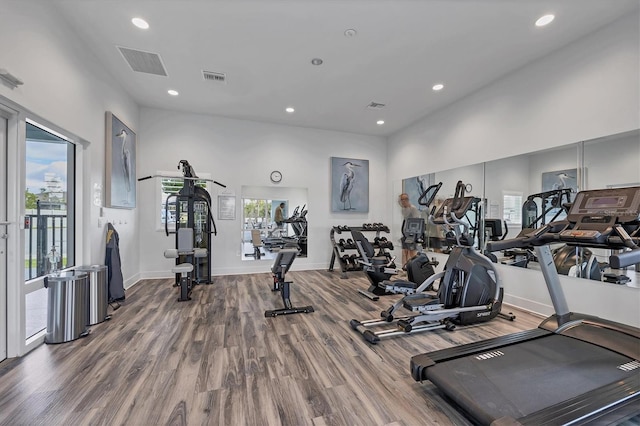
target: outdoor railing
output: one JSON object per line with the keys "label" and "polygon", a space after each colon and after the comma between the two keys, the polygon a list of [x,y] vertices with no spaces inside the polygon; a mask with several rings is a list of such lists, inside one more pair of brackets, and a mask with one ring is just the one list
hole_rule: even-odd
{"label": "outdoor railing", "polygon": [[25,231],[26,235],[25,254],[25,281],[38,277],[46,275],[50,268],[48,256],[54,246],[60,258],[60,264],[56,265],[60,269],[68,265],[67,250],[68,246],[67,239],[67,217],[65,212],[60,212],[64,214],[27,214],[25,217]]}

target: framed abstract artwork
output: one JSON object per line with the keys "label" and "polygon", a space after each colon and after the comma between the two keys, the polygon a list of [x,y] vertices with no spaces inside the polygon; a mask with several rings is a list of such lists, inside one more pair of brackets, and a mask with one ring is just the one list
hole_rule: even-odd
{"label": "framed abstract artwork", "polygon": [[136,208],[136,134],[112,113],[107,111],[106,116],[106,153],[105,200],[106,207],[130,209]]}

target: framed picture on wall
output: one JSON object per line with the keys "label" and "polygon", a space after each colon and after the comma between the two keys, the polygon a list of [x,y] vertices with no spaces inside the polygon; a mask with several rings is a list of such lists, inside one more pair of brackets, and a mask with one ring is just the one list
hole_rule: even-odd
{"label": "framed picture on wall", "polygon": [[368,212],[369,208],[369,160],[354,159],[338,157],[331,157],[331,186],[332,190],[331,201],[331,207],[333,212]]}
{"label": "framed picture on wall", "polygon": [[236,216],[236,197],[233,195],[218,195],[218,219],[223,220],[235,220]]}
{"label": "framed picture on wall", "polygon": [[106,207],[132,209],[136,207],[136,134],[112,113],[107,111],[106,116],[106,155],[105,200]]}

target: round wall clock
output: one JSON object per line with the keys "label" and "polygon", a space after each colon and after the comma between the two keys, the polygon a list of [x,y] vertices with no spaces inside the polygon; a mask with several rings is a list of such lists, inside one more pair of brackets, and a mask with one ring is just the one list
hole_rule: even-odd
{"label": "round wall clock", "polygon": [[282,173],[279,171],[274,171],[276,170],[272,171],[270,175],[270,179],[273,183],[277,183],[281,182],[282,178]]}

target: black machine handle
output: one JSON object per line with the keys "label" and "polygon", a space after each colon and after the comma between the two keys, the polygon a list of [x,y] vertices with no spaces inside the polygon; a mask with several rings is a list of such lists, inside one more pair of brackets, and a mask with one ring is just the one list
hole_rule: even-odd
{"label": "black machine handle", "polygon": [[491,241],[487,242],[486,247],[486,251],[493,252],[505,250],[513,248],[523,248],[528,247],[531,245],[528,241],[528,237],[521,237],[507,240]]}
{"label": "black machine handle", "polygon": [[628,251],[617,254],[611,255],[609,258],[609,263],[612,269],[619,269],[636,264],[640,263],[640,249],[636,249],[634,250]]}
{"label": "black machine handle", "polygon": [[[442,186],[442,182],[438,182],[440,183],[429,186],[420,196],[418,200],[419,204],[426,207],[430,206]],[[431,193],[430,195],[430,191],[434,191]]]}
{"label": "black machine handle", "polygon": [[[226,185],[211,179],[199,178],[195,173],[194,169],[187,160],[180,160],[177,167],[178,169],[182,169],[183,175],[182,179],[185,181],[197,181],[195,180],[211,182],[224,188],[226,188]],[[157,177],[172,178],[176,178],[176,176],[156,175],[150,175],[137,179],[138,181],[142,181]]]}
{"label": "black machine handle", "polygon": [[464,183],[460,180],[459,180],[456,185],[455,193],[453,199],[451,208],[453,212],[454,211],[458,210],[461,206],[462,199],[464,198],[466,187]]}

